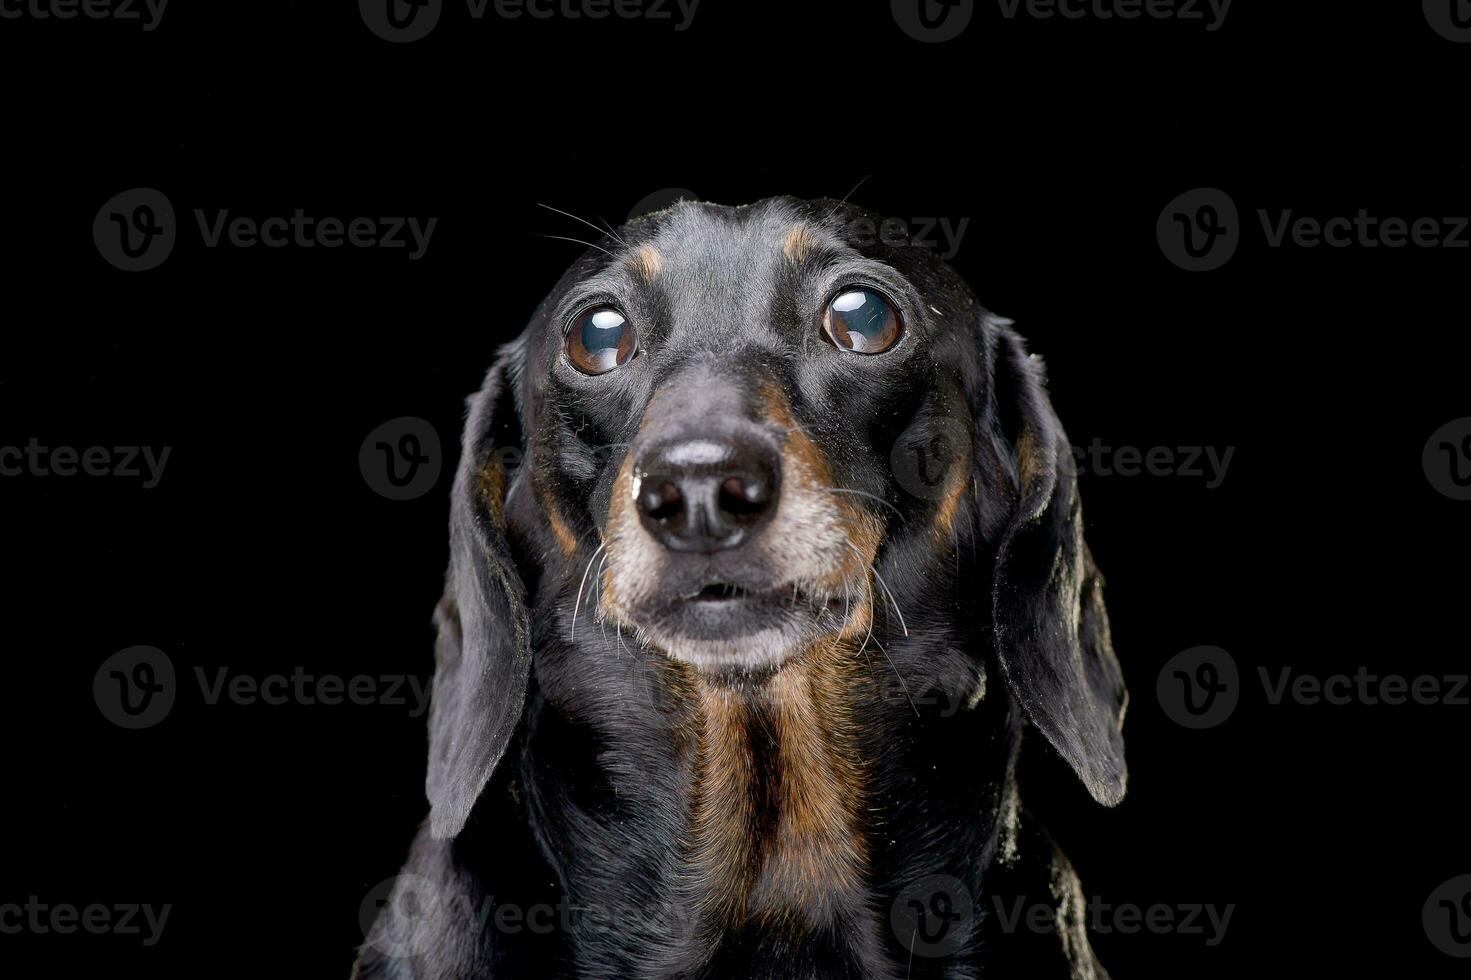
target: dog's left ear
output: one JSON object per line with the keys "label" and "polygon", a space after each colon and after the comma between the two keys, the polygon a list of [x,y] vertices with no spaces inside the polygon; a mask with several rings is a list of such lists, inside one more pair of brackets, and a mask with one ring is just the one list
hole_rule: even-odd
{"label": "dog's left ear", "polygon": [[507,543],[505,499],[511,478],[505,463],[509,451],[526,451],[512,390],[519,350],[508,346],[489,373],[481,391],[471,398],[459,465],[452,489],[449,568],[444,595],[436,609],[438,636],[429,725],[429,761],[425,786],[431,804],[430,829],[434,838],[453,838],[459,833],[507,747],[520,718],[526,692],[531,659],[525,588]]}
{"label": "dog's left ear", "polygon": [[[1007,320],[986,316],[981,331],[990,382],[977,414],[978,487],[993,494],[993,502],[981,510],[995,515],[996,550],[992,602],[998,659],[1008,686],[1030,720],[1077,773],[1093,797],[1104,805],[1116,805],[1125,795],[1127,774],[1121,728],[1128,700],[1119,664],[1112,647],[1100,576],[1084,540],[1072,449],[1046,394],[1041,359],[1029,355]],[[1008,506],[994,502],[997,493],[1010,497]]]}

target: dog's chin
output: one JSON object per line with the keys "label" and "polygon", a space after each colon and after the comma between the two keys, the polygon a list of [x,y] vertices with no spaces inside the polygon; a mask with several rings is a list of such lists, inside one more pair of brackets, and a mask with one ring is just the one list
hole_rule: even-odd
{"label": "dog's chin", "polygon": [[770,591],[726,590],[716,588],[664,602],[645,619],[644,631],[655,647],[672,659],[690,664],[703,674],[719,678],[759,679],[770,675],[836,625],[827,607],[800,593],[795,596],[790,588]]}

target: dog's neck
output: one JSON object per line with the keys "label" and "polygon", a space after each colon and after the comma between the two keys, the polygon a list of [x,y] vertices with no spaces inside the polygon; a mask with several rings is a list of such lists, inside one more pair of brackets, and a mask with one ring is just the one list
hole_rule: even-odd
{"label": "dog's neck", "polygon": [[[647,649],[603,659],[587,649],[557,653],[581,670],[548,669],[547,702],[529,736],[526,781],[544,786],[532,791],[537,826],[550,829],[547,853],[573,902],[639,920],[640,925],[592,941],[631,949],[661,947],[672,976],[727,968],[759,974],[729,952],[775,933],[794,949],[821,942],[865,975],[858,962],[879,962],[889,928],[886,911],[904,886],[929,874],[953,874],[974,884],[996,845],[1014,751],[1004,706],[983,703],[978,665],[960,650],[897,643],[884,652],[839,640],[804,652],[758,683],[714,679]],[[581,788],[588,780],[562,779],[549,786],[547,773],[582,772],[595,766],[597,795]],[[667,910],[661,922],[649,924],[649,881]],[[621,846],[587,839],[612,827]],[[926,691],[918,678],[938,675],[949,679]]]}

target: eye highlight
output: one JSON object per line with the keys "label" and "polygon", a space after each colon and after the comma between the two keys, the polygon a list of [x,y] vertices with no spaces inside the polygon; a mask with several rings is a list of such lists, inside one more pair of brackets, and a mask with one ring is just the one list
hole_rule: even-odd
{"label": "eye highlight", "polygon": [[896,344],[904,332],[902,319],[892,303],[881,292],[865,287],[855,287],[842,291],[828,303],[823,316],[823,330],[833,344],[843,350],[861,354],[878,354],[888,350]]}
{"label": "eye highlight", "polygon": [[633,357],[637,349],[635,331],[625,316],[612,305],[597,305],[585,309],[574,318],[567,333],[565,348],[568,359],[577,370],[587,375],[599,375],[607,373],[624,364]]}

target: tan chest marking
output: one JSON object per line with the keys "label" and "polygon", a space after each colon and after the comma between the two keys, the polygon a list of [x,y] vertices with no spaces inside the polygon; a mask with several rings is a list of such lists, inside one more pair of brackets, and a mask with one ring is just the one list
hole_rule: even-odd
{"label": "tan chest marking", "polygon": [[867,768],[859,756],[854,714],[854,692],[865,676],[854,669],[852,648],[833,643],[786,664],[759,694],[743,694],[725,686],[700,682],[700,729],[689,853],[705,886],[705,908],[726,924],[753,919],[794,921],[813,926],[829,923],[841,900],[864,888],[868,852],[861,825]]}

